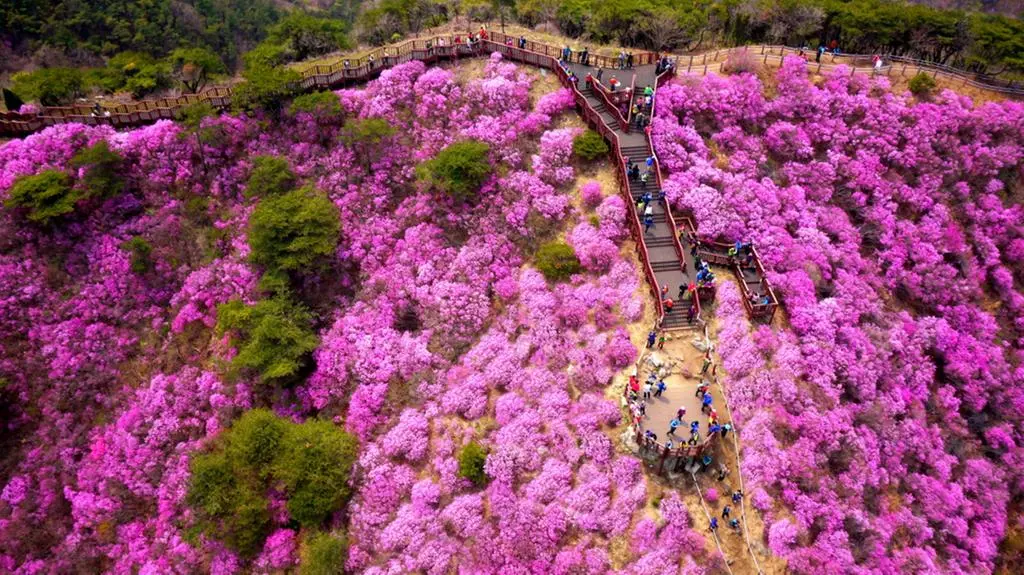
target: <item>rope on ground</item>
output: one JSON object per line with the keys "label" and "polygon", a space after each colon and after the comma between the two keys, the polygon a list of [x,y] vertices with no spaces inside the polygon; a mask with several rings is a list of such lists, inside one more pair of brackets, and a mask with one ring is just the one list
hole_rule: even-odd
{"label": "rope on ground", "polygon": [[[751,544],[745,509],[746,492],[744,487],[740,462],[740,454],[738,446],[738,429],[733,425],[733,437],[732,444],[734,449],[736,460],[736,471],[739,484],[739,488],[744,497],[740,499],[740,507],[742,522],[744,540],[748,551],[754,563],[754,565],[759,575],[763,573]],[[722,397],[731,419],[733,418],[732,410],[727,397],[724,386],[722,384],[720,378],[715,377],[714,380],[720,391]]]}
{"label": "rope on ground", "polygon": [[[704,498],[695,474],[691,471],[691,476],[694,482],[703,509],[707,517],[709,525],[712,517]],[[728,558],[724,550],[718,537],[717,530],[711,530],[717,546],[725,561],[726,568],[729,574],[732,575],[732,570],[730,566]]]}

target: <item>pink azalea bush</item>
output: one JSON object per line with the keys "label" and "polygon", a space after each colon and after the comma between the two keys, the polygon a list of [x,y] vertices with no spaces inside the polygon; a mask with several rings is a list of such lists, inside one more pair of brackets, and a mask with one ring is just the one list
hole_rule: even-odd
{"label": "pink azalea bush", "polygon": [[766,515],[766,545],[797,573],[875,572],[988,573],[995,569],[1000,543],[1015,522],[1008,505],[1024,493],[1022,416],[1024,405],[1024,326],[1022,304],[1024,210],[1007,190],[1020,187],[1024,164],[1024,106],[1014,102],[978,105],[948,90],[928,104],[889,91],[888,83],[838,70],[819,84],[812,83],[802,60],[791,58],[777,71],[778,96],[767,100],[756,76],[685,78],[659,89],[653,139],[668,176],[664,189],[676,208],[694,215],[701,233],[727,241],[754,240],[782,303],[786,321],[773,327],[751,327],[734,284],[725,283],[718,294],[719,343],[733,415],[744,440],[743,467],[751,504]]}
{"label": "pink azalea bush", "polygon": [[[666,497],[656,520],[643,512],[648,489],[639,460],[617,452],[608,432],[620,422],[619,407],[603,395],[613,375],[638,357],[624,324],[642,318],[637,269],[620,254],[626,208],[621,198],[591,189],[586,195],[598,222],[571,207],[575,178],[570,146],[577,129],[553,129],[555,117],[574,106],[567,89],[531,98],[532,75],[494,55],[480,76],[460,83],[452,72],[414,62],[394,67],[366,86],[337,92],[346,121],[376,117],[404,130],[379,144],[339,144],[342,126],[305,114],[273,120],[224,115],[204,120],[199,134],[167,121],[126,132],[66,124],[0,147],[0,201],[19,176],[64,168],[79,148],[104,139],[124,157],[124,194],[86,206],[50,228],[35,227],[11,210],[0,211],[0,377],[6,438],[0,496],[0,571],[16,573],[100,572],[121,573],[274,573],[295,569],[306,533],[296,531],[280,493],[267,493],[271,528],[259,553],[246,558],[192,529],[196,519],[187,501],[190,455],[211,444],[241,411],[264,406],[292,419],[325,418],[356,434],[361,444],[351,500],[329,527],[348,532],[348,571],[363,573],[610,573],[610,539],[629,542],[615,573],[648,574],[679,564],[698,574],[715,567],[679,498]],[[281,155],[302,182],[323,190],[338,209],[344,231],[325,272],[305,274],[294,288],[311,306],[320,340],[307,377],[287,388],[275,388],[225,368],[236,349],[214,330],[217,306],[230,300],[258,301],[260,271],[248,261],[247,225],[256,199],[243,195],[253,155]],[[485,141],[498,171],[479,189],[480,201],[454,211],[416,181],[415,166],[452,142],[470,137]],[[569,283],[549,284],[530,263],[531,246],[555,234],[567,234],[582,255],[586,269]],[[485,447],[487,486],[476,486],[459,474],[459,452],[471,440]],[[127,240],[140,237],[152,247],[149,267],[134,272]]]}

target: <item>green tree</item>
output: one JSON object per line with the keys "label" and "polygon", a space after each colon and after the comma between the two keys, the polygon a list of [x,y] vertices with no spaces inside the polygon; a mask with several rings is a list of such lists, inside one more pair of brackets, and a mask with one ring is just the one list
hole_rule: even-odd
{"label": "green tree", "polygon": [[[342,507],[350,494],[349,477],[358,453],[357,440],[329,421],[311,420],[298,425],[265,409],[254,409],[243,414],[209,446],[209,450],[193,455],[186,502],[195,510],[199,529],[249,558],[259,550],[272,526],[266,494],[271,486],[283,491],[291,519],[308,528],[317,528],[333,513]],[[313,535],[303,542],[303,562],[318,569],[309,573],[329,573],[332,565],[339,569],[344,560],[345,546],[343,538]]]}
{"label": "green tree", "polygon": [[340,137],[341,142],[354,149],[358,157],[362,159],[363,165],[368,173],[371,169],[373,160],[380,146],[391,140],[396,135],[397,130],[382,118],[363,118],[349,121],[343,126]]}
{"label": "green tree", "polygon": [[354,437],[341,431],[331,421],[313,420],[298,426],[291,426],[286,437],[287,445],[274,464],[273,474],[276,479],[282,482],[288,495],[287,506],[290,516],[305,527],[315,527],[323,523],[333,511],[341,506],[350,494],[348,479],[349,472],[358,455],[358,444]]}
{"label": "green tree", "polygon": [[348,25],[342,21],[325,18],[319,18],[301,11],[294,11],[270,28],[268,34],[268,41],[280,45],[287,45],[293,50],[296,58],[300,60],[341,49],[350,47],[346,34]]}
{"label": "green tree", "polygon": [[560,241],[551,241],[542,245],[536,253],[536,268],[550,281],[562,281],[581,271],[581,265],[573,248],[564,242]]}
{"label": "green tree", "polygon": [[318,91],[298,96],[293,100],[289,110],[293,115],[302,112],[311,114],[316,117],[323,118],[339,117],[342,113],[341,104],[337,95],[330,91]]}
{"label": "green tree", "polygon": [[19,177],[10,189],[5,205],[9,208],[20,208],[27,211],[27,217],[30,221],[46,225],[58,218],[73,212],[77,203],[87,197],[82,191],[72,187],[71,178],[65,173],[55,170],[47,170],[35,175]]}
{"label": "green tree", "polygon": [[429,186],[442,192],[459,201],[473,201],[482,185],[491,174],[493,170],[488,158],[489,146],[485,143],[474,140],[466,140],[451,144],[440,152],[432,159],[419,165],[417,169],[417,177]]}
{"label": "green tree", "polygon": [[126,51],[118,54],[109,59],[105,67],[88,70],[85,75],[85,83],[92,86],[96,86],[108,93],[112,93],[124,90],[131,92],[134,97],[142,97],[158,90],[170,87],[170,67],[165,63],[157,60],[148,54],[131,51]]}
{"label": "green tree", "polygon": [[347,541],[343,538],[329,533],[317,532],[312,532],[305,537],[300,548],[300,554],[299,575],[342,575],[347,557]]}
{"label": "green tree", "polygon": [[591,161],[604,156],[608,153],[610,148],[604,138],[598,133],[592,129],[588,129],[575,137],[573,141],[573,152],[580,158],[585,161]]}
{"label": "green tree", "polygon": [[253,158],[253,167],[247,182],[245,193],[246,197],[256,197],[263,198],[283,194],[294,189],[297,182],[297,179],[286,158],[278,156],[260,155]]}
{"label": "green tree", "polygon": [[468,479],[478,486],[483,486],[487,484],[488,480],[485,470],[485,466],[487,455],[487,450],[475,441],[472,441],[461,448],[458,456],[459,466],[459,475],[464,478]]}
{"label": "green tree", "polygon": [[237,370],[252,370],[259,374],[261,382],[271,384],[294,377],[308,362],[309,355],[319,345],[319,340],[312,326],[312,315],[305,307],[282,296],[276,296],[249,306],[236,299],[220,305],[217,312],[217,333],[232,332],[232,344],[238,348],[238,353],[232,360],[232,367]]}
{"label": "green tree", "polygon": [[141,236],[135,236],[122,244],[122,248],[130,253],[130,267],[133,273],[141,275],[149,272],[152,268],[153,264],[151,256],[152,252],[152,245]]}
{"label": "green tree", "polygon": [[295,95],[298,91],[301,78],[298,72],[279,66],[277,67],[257,67],[247,69],[243,74],[245,81],[236,86],[233,92],[233,106],[240,111],[253,112],[257,110],[264,110],[276,115],[281,111],[283,103]]}
{"label": "green tree", "polygon": [[69,104],[82,95],[84,87],[83,73],[77,68],[43,68],[30,72],[17,73],[13,77],[13,90],[24,98],[37,101],[44,106],[57,106]]}
{"label": "green tree", "polygon": [[254,409],[247,412],[232,424],[231,431],[231,440],[225,447],[226,456],[236,465],[251,470],[255,476],[264,479],[271,473],[271,467],[283,447],[288,429],[288,423],[268,409]]}
{"label": "green tree", "polygon": [[81,181],[89,197],[111,198],[123,192],[124,184],[122,176],[124,161],[123,157],[116,151],[111,149],[106,140],[102,140],[93,145],[79,149],[70,160],[71,167],[82,172]]}
{"label": "green tree", "polygon": [[209,80],[217,75],[226,73],[226,68],[218,55],[206,48],[199,47],[195,48],[180,48],[175,50],[168,56],[167,61],[172,76],[184,86],[190,93],[197,93],[204,87]]}
{"label": "green tree", "polygon": [[265,289],[285,285],[290,277],[301,272],[311,272],[321,268],[336,251],[340,232],[340,220],[337,208],[325,194],[309,186],[283,194],[263,198],[257,205],[249,220],[248,239],[251,250],[250,261],[265,268],[263,283]]}
{"label": "green tree", "polygon": [[916,96],[920,98],[927,98],[936,87],[936,83],[932,76],[924,72],[918,72],[908,83],[909,90]]}

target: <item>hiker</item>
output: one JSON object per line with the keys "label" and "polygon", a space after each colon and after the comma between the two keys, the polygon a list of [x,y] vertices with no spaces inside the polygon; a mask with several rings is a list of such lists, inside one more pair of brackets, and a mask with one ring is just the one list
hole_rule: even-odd
{"label": "hiker", "polygon": [[663,304],[667,313],[671,312],[674,306],[674,301],[670,298],[668,298],[664,300]]}
{"label": "hiker", "polygon": [[651,399],[652,390],[652,386],[650,382],[647,382],[643,387],[643,398],[645,401]]}
{"label": "hiker", "polygon": [[876,72],[880,70],[881,70],[882,66],[883,66],[883,62],[882,58],[878,55],[876,54],[874,57],[874,69]]}
{"label": "hiker", "polygon": [[704,381],[702,381],[698,386],[696,392],[695,397],[702,397],[704,393],[708,390],[710,384]]}
{"label": "hiker", "polygon": [[654,225],[653,217],[647,216],[649,217],[645,217],[644,222],[643,221],[645,228],[644,233],[646,234]]}
{"label": "hiker", "polygon": [[822,55],[825,53],[825,46],[821,44],[820,44],[817,50],[816,59],[816,63],[820,63]]}
{"label": "hiker", "polygon": [[581,54],[581,63],[584,65],[589,65],[589,49],[585,46]]}
{"label": "hiker", "polygon": [[691,304],[688,309],[687,316],[687,320],[688,324],[692,324],[694,319],[696,310],[695,305]]}
{"label": "hiker", "polygon": [[520,36],[519,41],[519,48],[521,49],[525,49],[526,47],[527,40],[526,40],[525,36]]}
{"label": "hiker", "polygon": [[643,91],[645,97],[653,96],[654,92],[654,91],[650,84],[647,84],[644,89],[644,93]]}
{"label": "hiker", "polygon": [[691,446],[696,446],[699,442],[699,432],[693,432],[690,437],[687,443]]}
{"label": "hiker", "polygon": [[639,384],[637,376],[634,374],[629,375],[629,388],[634,392],[639,390]]}
{"label": "hiker", "polygon": [[613,75],[610,79],[609,82],[609,91],[614,93],[619,85],[619,81],[616,76]]}
{"label": "hiker", "polygon": [[670,438],[668,439],[665,446],[667,450],[668,449],[672,449],[674,445]]}
{"label": "hiker", "polygon": [[738,518],[734,518],[730,520],[729,524],[732,529],[738,533],[739,532],[740,532],[739,520]]}
{"label": "hiker", "polygon": [[630,180],[635,180],[638,175],[638,170],[636,170],[636,164],[633,162],[629,162],[627,169],[627,173]]}
{"label": "hiker", "polygon": [[691,422],[690,427],[691,434],[699,434],[699,425],[700,425],[699,421],[695,420]]}
{"label": "hiker", "polygon": [[688,292],[686,284],[680,284],[678,290],[678,294],[677,299],[683,301],[688,299]]}
{"label": "hiker", "polygon": [[713,461],[712,457],[709,455],[704,455],[701,462],[702,466],[702,471],[706,471]]}
{"label": "hiker", "polygon": [[647,338],[647,348],[650,349],[654,345],[656,337],[656,332],[653,330],[651,330],[648,335]]}
{"label": "hiker", "polygon": [[712,517],[710,521],[709,531],[717,531],[718,527],[718,522],[717,517]]}
{"label": "hiker", "polygon": [[603,74],[603,67],[598,67],[598,68],[596,76],[597,81],[600,82],[602,78]]}
{"label": "hiker", "polygon": [[663,350],[665,342],[666,342],[666,336],[662,333],[659,338],[658,344],[658,348],[659,350]]}
{"label": "hiker", "polygon": [[677,409],[677,418],[681,420],[683,419],[686,413],[686,409],[685,406],[682,406]]}
{"label": "hiker", "polygon": [[[641,197],[641,200],[645,208],[650,204],[653,198],[649,192],[645,192]],[[663,295],[667,294],[667,287],[663,287]]]}
{"label": "hiker", "polygon": [[703,360],[702,368],[700,372],[702,375],[706,373],[710,367],[712,363],[712,361],[709,354],[706,354]]}
{"label": "hiker", "polygon": [[656,441],[657,437],[655,433],[654,432],[650,430],[646,430],[644,435],[644,439],[650,441]]}
{"label": "hiker", "polygon": [[643,113],[638,110],[634,117],[634,123],[637,129],[642,129],[644,125],[645,117]]}
{"label": "hiker", "polygon": [[640,175],[640,180],[642,188],[645,189],[647,184],[648,178],[648,173],[649,172],[645,171]]}
{"label": "hiker", "polygon": [[660,397],[667,388],[665,381],[663,379],[658,381],[654,395],[654,397]]}
{"label": "hiker", "polygon": [[347,58],[343,61],[343,65],[345,69],[348,69],[350,66],[350,62]]}
{"label": "hiker", "polygon": [[631,51],[627,54],[627,68],[632,69],[634,65],[634,57]]}
{"label": "hiker", "polygon": [[669,435],[674,435],[675,433],[676,428],[680,426],[680,420],[676,419],[672,419],[670,422],[670,428],[667,433]]}
{"label": "hiker", "polygon": [[741,490],[736,490],[732,495],[732,500],[733,504],[738,504],[742,499],[743,494]]}
{"label": "hiker", "polygon": [[[644,216],[653,216],[653,205],[648,204],[644,203],[645,206],[644,211]],[[662,293],[663,298],[666,294],[667,290],[662,292]]]}
{"label": "hiker", "polygon": [[708,435],[710,436],[714,435],[719,432],[722,428],[718,424],[713,422],[709,422],[709,426]]}
{"label": "hiker", "polygon": [[572,50],[567,44],[562,51],[562,62],[570,62],[571,60]]}
{"label": "hiker", "polygon": [[723,440],[728,434],[728,432],[732,430],[732,427],[731,423],[724,423],[722,426],[722,431],[721,431]]}
{"label": "hiker", "polygon": [[729,471],[728,467],[724,463],[720,463],[719,468],[718,481],[724,481],[725,477],[728,475]]}
{"label": "hiker", "polygon": [[624,69],[625,67],[626,59],[626,55],[624,51],[620,51],[618,58],[618,68],[620,69]]}
{"label": "hiker", "polygon": [[731,509],[729,505],[725,505],[722,511],[722,515],[721,515],[723,519],[728,519],[730,516]]}
{"label": "hiker", "polygon": [[635,164],[633,164],[633,175],[634,179],[639,179],[640,175],[640,171],[639,167]]}
{"label": "hiker", "polygon": [[713,398],[710,392],[705,392],[702,398],[702,413],[706,414],[710,411],[713,400]]}
{"label": "hiker", "polygon": [[718,420],[718,416],[717,412],[713,407],[708,414],[709,419],[712,424],[717,424]]}

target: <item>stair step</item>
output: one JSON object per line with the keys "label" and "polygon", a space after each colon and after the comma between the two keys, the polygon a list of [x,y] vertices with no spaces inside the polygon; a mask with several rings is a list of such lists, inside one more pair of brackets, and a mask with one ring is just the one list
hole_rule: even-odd
{"label": "stair step", "polygon": [[652,270],[657,271],[673,271],[680,270],[681,267],[678,261],[663,261],[661,262],[651,262],[651,266]]}
{"label": "stair step", "polygon": [[659,237],[646,240],[645,242],[648,247],[662,247],[671,246],[675,243],[671,237]]}

